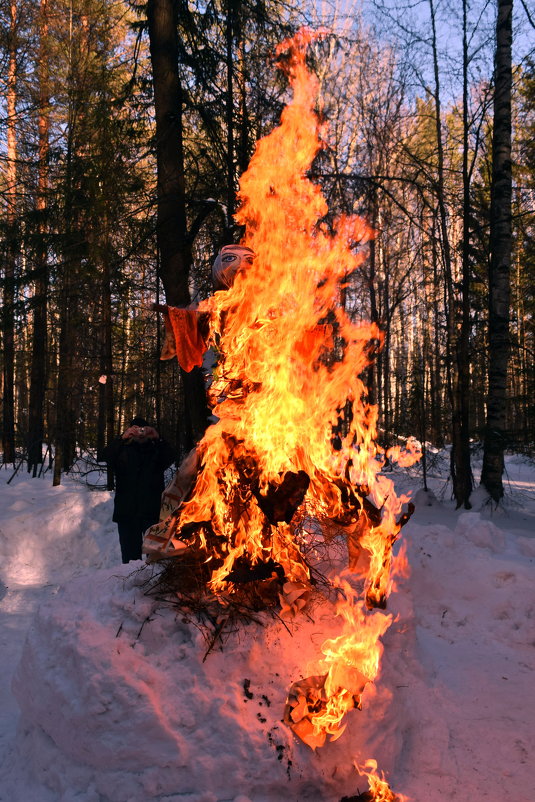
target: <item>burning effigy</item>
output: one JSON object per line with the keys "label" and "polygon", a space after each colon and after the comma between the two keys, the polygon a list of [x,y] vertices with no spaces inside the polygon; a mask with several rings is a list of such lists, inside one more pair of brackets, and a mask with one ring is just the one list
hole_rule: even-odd
{"label": "burning effigy", "polygon": [[[162,520],[145,534],[144,549],[150,561],[185,566],[203,591],[218,603],[218,621],[225,621],[224,609],[245,595],[254,609],[275,608],[280,617],[292,620],[307,612],[315,592],[331,594],[344,627],[341,636],[324,642],[317,674],[293,683],[288,695],[284,721],[303,742],[315,749],[343,734],[345,713],[360,706],[363,689],[377,677],[382,647],[380,639],[392,621],[384,610],[396,571],[403,570],[403,553],[394,556],[393,545],[412,511],[408,498],[396,495],[392,481],[381,472],[386,458],[408,465],[420,457],[417,442],[384,452],[377,443],[377,408],[368,402],[362,375],[382,342],[382,333],[376,324],[350,320],[341,297],[348,278],[366,257],[366,243],[375,235],[363,218],[344,214],[326,224],[327,203],[319,187],[306,176],[325,139],[324,126],[315,110],[319,81],[306,65],[306,47],[317,34],[304,29],[277,49],[278,65],[287,75],[294,96],[283,111],[280,125],[258,143],[247,171],[241,176],[237,222],[246,231],[239,247],[227,246],[228,265],[234,257],[235,274],[195,309],[165,309],[177,359],[186,370],[200,364],[208,347],[218,354],[208,397],[216,419],[181,467],[167,496]],[[345,568],[334,576],[316,566],[317,552],[344,542]],[[369,799],[397,799],[377,793]],[[336,426],[344,433],[334,438]],[[224,252],[218,262],[224,268]]]}

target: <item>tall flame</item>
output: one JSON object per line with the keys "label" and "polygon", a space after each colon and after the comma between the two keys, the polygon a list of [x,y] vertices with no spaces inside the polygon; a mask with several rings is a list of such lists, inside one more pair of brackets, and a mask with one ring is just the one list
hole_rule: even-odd
{"label": "tall flame", "polygon": [[[198,449],[203,469],[189,501],[183,506],[179,529],[207,520],[225,547],[225,562],[215,570],[211,587],[220,590],[236,559],[245,553],[253,563],[269,554],[281,563],[289,580],[307,581],[307,571],[293,541],[291,527],[281,522],[267,532],[265,519],[251,492],[244,492],[251,460],[259,473],[257,482],[260,495],[279,482],[286,471],[303,471],[311,482],[306,496],[318,515],[352,525],[361,517],[356,538],[371,556],[368,605],[382,605],[391,588],[391,547],[400,528],[399,519],[405,498],[396,496],[391,481],[379,474],[384,458],[376,444],[377,408],[365,402],[366,389],[360,377],[383,335],[375,324],[350,322],[341,302],[341,290],[348,276],[367,256],[362,247],[374,233],[361,217],[342,215],[329,226],[324,221],[328,208],[320,189],[305,175],[322,146],[320,121],[313,108],[318,94],[318,80],[306,67],[305,59],[308,42],[321,34],[305,29],[278,47],[279,65],[287,74],[295,95],[283,111],[280,125],[258,143],[248,169],[241,179],[237,222],[245,226],[244,244],[257,254],[252,266],[238,275],[231,290],[217,292],[198,309],[210,316],[211,341],[218,347],[219,363],[210,394],[219,422],[208,430]],[[339,450],[332,448],[332,430],[349,403],[347,433]],[[241,514],[228,514],[237,493],[242,493]]]}
{"label": "tall flame", "polygon": [[[246,173],[241,177],[237,222],[245,227],[243,243],[255,252],[254,264],[238,274],[230,290],[219,291],[199,306],[199,313],[209,316],[210,342],[218,349],[219,361],[209,395],[219,422],[209,428],[197,449],[201,468],[190,496],[170,522],[168,544],[186,540],[193,531],[213,568],[209,586],[216,594],[232,591],[232,572],[238,560],[247,559],[249,566],[272,560],[284,570],[281,599],[289,610],[303,605],[302,589],[309,587],[309,567],[299,547],[291,515],[266,515],[266,506],[288,476],[296,477],[297,506],[304,495],[317,520],[335,522],[348,538],[349,569],[365,577],[365,595],[360,598],[347,578],[335,580],[341,592],[336,613],[344,620],[342,635],[323,644],[322,676],[311,678],[310,689],[297,686],[287,720],[313,748],[343,732],[342,716],[360,703],[362,691],[377,676],[382,648],[380,639],[391,623],[391,616],[370,609],[383,606],[392,588],[393,573],[404,571],[403,557],[393,558],[392,547],[405,518],[402,511],[407,498],[396,496],[392,482],[380,473],[386,456],[377,445],[377,408],[366,401],[367,391],[360,377],[383,338],[376,324],[351,321],[343,308],[342,293],[348,277],[367,257],[363,246],[375,234],[361,217],[344,214],[327,224],[328,207],[319,187],[306,176],[322,145],[322,124],[314,109],[318,94],[318,80],[306,67],[307,45],[322,34],[305,29],[277,48],[278,66],[287,74],[294,96],[283,112],[280,125],[258,143]],[[408,464],[419,457],[418,446],[412,441],[406,449],[391,450],[386,457]],[[346,434],[334,448],[333,431],[344,411]]]}
{"label": "tall flame", "polygon": [[[365,345],[382,336],[375,325],[352,325],[340,306],[340,282],[365,258],[351,247],[368,240],[372,233],[361,218],[345,217],[336,221],[337,237],[320,221],[329,211],[320,190],[305,175],[321,145],[318,135],[318,120],[312,108],[317,94],[317,79],[305,69],[305,48],[310,35],[301,37],[285,65],[296,91],[293,102],[284,109],[280,127],[259,142],[246,174],[242,176],[240,193],[241,207],[235,219],[246,226],[244,243],[257,253],[253,267],[238,277],[231,291],[218,293],[207,303],[222,356],[221,378],[212,388],[213,394],[226,395],[229,385],[248,383],[248,393],[238,399],[228,398],[216,407],[223,432],[229,430],[252,447],[260,462],[265,481],[276,480],[284,469],[301,468],[311,477],[315,495],[335,511],[341,511],[340,499],[327,499],[323,474],[339,474],[342,465],[335,464],[331,445],[332,427],[348,397],[357,402],[358,419],[353,428],[362,442],[374,436],[375,412],[359,403],[366,390],[358,377],[369,362]],[[342,359],[333,366],[330,356],[336,340],[347,344]]]}
{"label": "tall flame", "polygon": [[337,578],[335,582],[343,591],[343,596],[339,599],[336,612],[344,621],[343,631],[339,637],[325,641],[321,647],[324,655],[323,666],[328,669],[325,681],[325,688],[327,703],[324,711],[312,719],[315,734],[322,732],[331,736],[331,740],[336,740],[342,733],[341,721],[346,712],[356,707],[360,707],[360,697],[366,685],[375,680],[378,673],[383,649],[380,639],[392,623],[392,616],[377,612],[373,615],[367,615],[365,606],[347,581]]}

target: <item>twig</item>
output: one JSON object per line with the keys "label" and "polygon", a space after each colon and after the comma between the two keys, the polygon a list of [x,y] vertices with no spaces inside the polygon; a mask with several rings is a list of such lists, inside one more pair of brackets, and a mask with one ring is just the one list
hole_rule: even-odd
{"label": "twig", "polygon": [[208,648],[203,658],[202,662],[204,663],[207,657],[212,650],[216,642],[222,631],[224,626],[228,619],[224,619],[217,626]]}
{"label": "twig", "polygon": [[10,478],[8,480],[6,484],[10,484],[10,483],[14,477],[15,477],[24,461],[24,455],[19,462]]}
{"label": "twig", "polygon": [[148,614],[142,623],[140,628],[133,643],[132,644],[132,648],[134,648],[137,641],[139,640],[145,624],[151,622],[153,619],[150,614]]}

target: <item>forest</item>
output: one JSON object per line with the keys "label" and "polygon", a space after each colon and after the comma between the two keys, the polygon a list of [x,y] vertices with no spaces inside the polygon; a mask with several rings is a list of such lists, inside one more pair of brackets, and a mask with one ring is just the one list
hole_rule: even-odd
{"label": "forest", "polygon": [[451,447],[451,490],[458,506],[468,507],[474,480],[470,464],[477,449],[484,453],[482,480],[496,503],[504,494],[504,453],[510,450],[533,454],[535,447],[535,17],[523,0],[423,0],[417,5],[380,0],[315,5],[281,0],[147,0],[3,0],[0,5],[1,102],[0,109],[2,462],[60,482],[81,455],[90,459],[137,414],[145,416],[184,455],[203,433],[204,395],[197,372],[185,373],[174,360],[160,361],[164,332],[159,305],[186,306],[211,295],[210,266],[221,245],[239,242],[241,233],[234,219],[240,177],[246,170],[257,141],[276,126],[289,93],[285,77],[275,68],[275,46],[304,25],[325,30],[310,46],[308,58],[321,83],[318,112],[326,124],[325,144],[308,176],[323,189],[332,219],[342,214],[362,214],[376,232],[366,260],[347,280],[342,297],[349,318],[377,323],[385,338],[365,376],[370,400],[378,405],[380,443],[384,448],[411,434],[430,447]]}

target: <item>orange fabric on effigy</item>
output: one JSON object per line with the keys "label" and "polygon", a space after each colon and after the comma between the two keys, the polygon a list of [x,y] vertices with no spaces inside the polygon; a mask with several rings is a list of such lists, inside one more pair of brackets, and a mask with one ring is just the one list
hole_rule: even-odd
{"label": "orange fabric on effigy", "polygon": [[181,367],[187,372],[191,371],[194,367],[202,365],[203,355],[207,348],[207,343],[199,330],[198,321],[198,314],[197,310],[167,306],[164,317],[166,337],[160,358],[163,360],[170,359],[176,355],[178,361]]}

